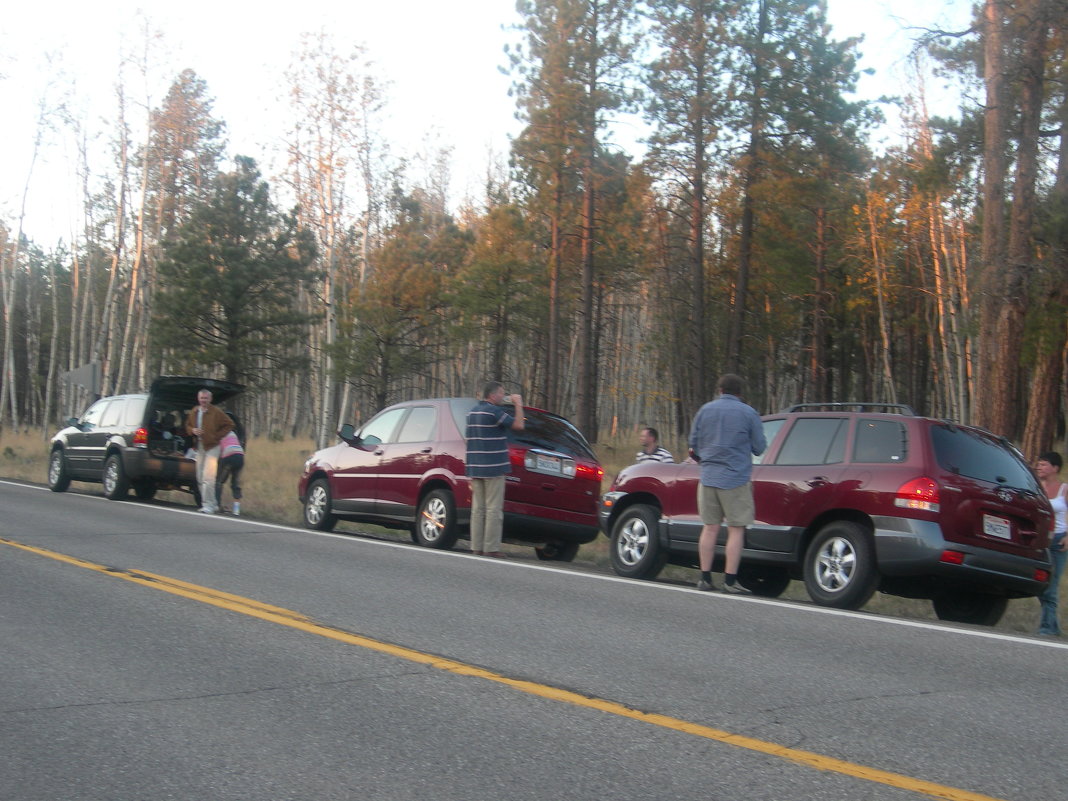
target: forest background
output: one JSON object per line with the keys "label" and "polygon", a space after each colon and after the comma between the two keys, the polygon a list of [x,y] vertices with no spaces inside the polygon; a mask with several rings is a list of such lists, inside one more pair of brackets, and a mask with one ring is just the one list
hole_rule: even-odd
{"label": "forest background", "polygon": [[[225,121],[214,116],[211,88],[192,68],[179,71],[161,103],[138,105],[132,87],[145,76],[157,36],[149,28],[117,89],[109,158],[101,163],[85,144],[92,133],[41,98],[36,142],[60,128],[81,146],[82,224],[71,242],[39,243],[25,235],[22,215],[0,219],[0,297],[3,315],[0,427],[46,429],[82,410],[92,395],[141,390],[158,374],[211,375],[248,384],[240,410],[252,434],[332,441],[340,420],[362,420],[387,403],[412,397],[472,395],[486,378],[501,379],[532,403],[570,416],[591,440],[648,423],[680,435],[723,371],[748,378],[747,400],[764,412],[797,402],[867,400],[908,403],[920,412],[981,425],[1013,439],[1029,457],[1064,439],[1068,248],[1068,6],[1061,0],[981,0],[968,30],[918,32],[916,84],[896,102],[907,121],[904,141],[877,154],[870,144],[884,105],[856,100],[858,41],[834,39],[820,0],[518,0],[521,45],[508,51],[520,132],[504,165],[488,164],[481,197],[456,211],[449,206],[449,149],[415,159],[393,152],[381,126],[386,94],[363,48],[327,32],[307,36],[287,75],[289,132],[279,173],[266,179],[258,165],[267,154],[228,154]],[[929,70],[960,83],[965,101],[954,119],[928,116],[923,82]],[[613,147],[606,128],[622,114],[642,114],[650,132],[642,160]],[[64,375],[97,364],[98,386],[69,382]]]}

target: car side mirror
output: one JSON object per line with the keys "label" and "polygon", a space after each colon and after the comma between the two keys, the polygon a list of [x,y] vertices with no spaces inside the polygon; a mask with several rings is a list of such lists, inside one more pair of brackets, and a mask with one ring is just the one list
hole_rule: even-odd
{"label": "car side mirror", "polygon": [[356,447],[360,444],[360,441],[356,434],[355,428],[352,424],[346,423],[341,426],[338,432],[339,437],[345,442],[351,446]]}

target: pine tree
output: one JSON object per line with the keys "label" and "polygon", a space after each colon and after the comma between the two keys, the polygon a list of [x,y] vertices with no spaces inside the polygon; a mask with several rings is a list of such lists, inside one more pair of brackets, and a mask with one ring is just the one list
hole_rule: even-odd
{"label": "pine tree", "polygon": [[301,339],[312,317],[298,309],[296,300],[301,288],[318,278],[310,268],[316,253],[311,233],[298,229],[292,216],[279,213],[271,200],[268,184],[262,180],[253,159],[238,157],[235,171],[221,175],[210,198],[194,208],[188,220],[178,228],[174,239],[167,243],[159,270],[164,282],[153,303],[156,338],[170,350],[172,362],[187,370],[205,370],[231,380],[257,384],[267,383],[271,369],[292,367],[291,345]]}

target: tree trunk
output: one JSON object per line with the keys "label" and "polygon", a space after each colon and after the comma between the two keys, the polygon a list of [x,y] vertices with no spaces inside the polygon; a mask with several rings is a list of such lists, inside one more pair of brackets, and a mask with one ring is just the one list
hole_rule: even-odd
{"label": "tree trunk", "polygon": [[760,0],[756,40],[752,55],[753,60],[752,95],[750,102],[749,141],[744,167],[742,210],[738,263],[728,338],[726,361],[726,372],[739,373],[741,363],[741,346],[747,309],[748,287],[752,255],[755,214],[752,190],[758,179],[760,168],[760,158],[764,129],[764,113],[763,98],[767,71],[764,61],[763,44],[769,28],[767,0]]}
{"label": "tree trunk", "polygon": [[[1034,459],[1042,452],[1052,448],[1057,428],[1057,410],[1061,409],[1064,386],[1064,363],[1068,333],[1065,326],[1065,314],[1068,309],[1068,228],[1061,225],[1057,235],[1051,237],[1051,267],[1053,290],[1048,294],[1045,307],[1034,312],[1040,321],[1039,351],[1030,389],[1028,413],[1020,448],[1027,458]],[[1068,211],[1068,94],[1062,97],[1059,113],[1060,131],[1060,145],[1056,179],[1050,198],[1050,204],[1056,217]]]}

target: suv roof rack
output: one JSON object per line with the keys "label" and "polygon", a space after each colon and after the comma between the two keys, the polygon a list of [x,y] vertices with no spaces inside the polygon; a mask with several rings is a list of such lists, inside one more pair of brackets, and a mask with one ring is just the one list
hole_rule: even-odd
{"label": "suv roof rack", "polygon": [[917,416],[911,406],[905,404],[876,402],[810,402],[794,404],[783,411],[789,413],[803,411],[832,410],[836,411],[845,410],[864,412],[874,412],[895,413],[910,416]]}

